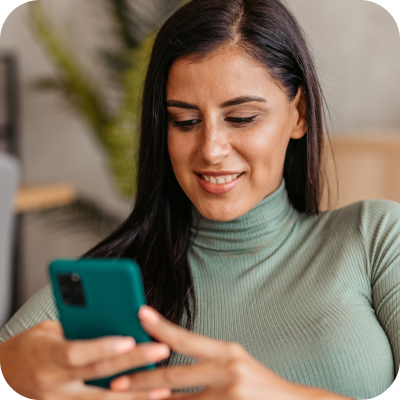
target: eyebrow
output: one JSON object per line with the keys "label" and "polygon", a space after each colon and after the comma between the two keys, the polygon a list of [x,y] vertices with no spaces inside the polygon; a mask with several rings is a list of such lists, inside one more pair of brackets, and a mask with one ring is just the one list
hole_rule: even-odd
{"label": "eyebrow", "polygon": [[[238,105],[250,102],[263,102],[263,103],[267,102],[267,100],[263,98],[255,96],[243,96],[225,102],[220,105],[221,108],[224,108],[236,105]],[[199,110],[199,107],[193,104],[176,100],[169,100],[167,103],[167,107],[173,107],[177,108],[190,109]]]}

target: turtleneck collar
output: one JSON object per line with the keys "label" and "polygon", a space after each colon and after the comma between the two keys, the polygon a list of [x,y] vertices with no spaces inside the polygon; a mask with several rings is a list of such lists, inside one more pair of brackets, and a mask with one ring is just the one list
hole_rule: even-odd
{"label": "turtleneck collar", "polygon": [[227,222],[222,222],[210,220],[202,216],[195,206],[192,207],[193,213],[193,221],[191,229],[194,245],[199,246],[206,249],[218,251],[256,251],[274,244],[279,239],[290,232],[297,219],[298,215],[289,202],[283,178],[280,186],[276,191],[266,197],[252,209],[242,216]]}

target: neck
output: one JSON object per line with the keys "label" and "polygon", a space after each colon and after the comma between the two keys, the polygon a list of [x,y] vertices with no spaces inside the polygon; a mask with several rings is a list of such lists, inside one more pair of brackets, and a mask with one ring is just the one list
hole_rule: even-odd
{"label": "neck", "polygon": [[219,251],[253,251],[258,248],[266,247],[271,245],[279,238],[292,228],[294,223],[297,219],[298,215],[289,202],[283,178],[281,183],[277,190],[263,199],[252,209],[242,216],[231,221],[223,222],[210,220],[202,216],[194,205],[193,208],[193,220],[192,225],[193,243],[198,246],[212,250]]}

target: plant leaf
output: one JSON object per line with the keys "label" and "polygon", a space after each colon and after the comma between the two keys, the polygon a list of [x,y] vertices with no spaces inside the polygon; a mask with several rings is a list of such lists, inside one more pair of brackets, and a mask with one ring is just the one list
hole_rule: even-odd
{"label": "plant leaf", "polygon": [[72,53],[54,31],[41,5],[40,1],[30,2],[31,17],[35,31],[42,44],[58,69],[59,79],[64,89],[68,91],[70,96],[78,106],[87,121],[97,135],[101,138],[103,129],[109,122],[109,118],[99,95],[95,89],[95,85],[90,82],[89,74],[85,74]]}

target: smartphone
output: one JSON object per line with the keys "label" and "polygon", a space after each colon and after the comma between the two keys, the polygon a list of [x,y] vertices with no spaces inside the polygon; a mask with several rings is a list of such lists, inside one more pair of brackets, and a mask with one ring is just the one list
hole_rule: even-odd
{"label": "smartphone", "polygon": [[[137,314],[140,307],[145,304],[145,297],[140,268],[136,262],[130,259],[81,259],[77,260],[59,259],[51,262],[49,266],[49,274],[59,314],[65,337],[70,340],[83,339],[92,339],[107,336],[121,335],[133,337],[137,343],[148,342],[152,340],[142,327]],[[86,384],[108,388],[111,380],[119,376],[145,369],[153,369],[155,364],[150,365],[123,372],[113,376],[95,380],[87,381]]]}

